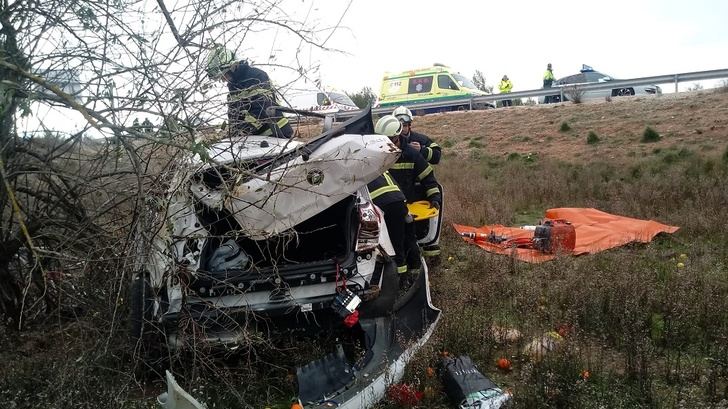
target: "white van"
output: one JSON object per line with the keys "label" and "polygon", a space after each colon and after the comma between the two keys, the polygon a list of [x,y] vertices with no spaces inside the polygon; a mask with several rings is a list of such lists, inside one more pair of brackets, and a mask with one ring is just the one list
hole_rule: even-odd
{"label": "white van", "polygon": [[285,102],[295,109],[325,114],[335,113],[345,111],[350,111],[359,109],[353,101],[344,92],[315,90],[291,90],[284,95]]}

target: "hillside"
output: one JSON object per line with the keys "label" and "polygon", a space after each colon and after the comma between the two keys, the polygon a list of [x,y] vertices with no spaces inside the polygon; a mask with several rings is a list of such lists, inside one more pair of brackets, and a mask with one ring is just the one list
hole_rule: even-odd
{"label": "hillside", "polygon": [[[491,155],[507,155],[514,152],[522,154],[533,153],[572,162],[582,162],[597,158],[626,163],[636,156],[648,156],[658,149],[664,150],[685,148],[707,154],[723,152],[728,142],[728,89],[665,95],[657,97],[629,97],[615,98],[610,102],[594,102],[579,104],[567,103],[548,105],[522,106],[481,111],[434,114],[416,118],[413,129],[427,134],[444,146],[448,155],[471,157],[473,151]],[[639,142],[648,125],[664,138],[657,142],[647,144]],[[593,131],[601,141],[595,144],[586,144],[588,133]],[[562,123],[567,123],[571,130],[561,132]]]}

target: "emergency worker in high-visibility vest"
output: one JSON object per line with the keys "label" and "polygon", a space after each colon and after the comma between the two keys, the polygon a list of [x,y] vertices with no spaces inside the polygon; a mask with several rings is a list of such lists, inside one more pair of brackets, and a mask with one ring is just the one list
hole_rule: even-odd
{"label": "emergency worker in high-visibility vest", "polygon": [[[512,92],[513,85],[507,75],[504,75],[498,86],[499,90],[501,94],[506,94]],[[502,102],[503,107],[512,106],[512,99],[504,99]]]}
{"label": "emergency worker in high-visibility vest", "polygon": [[236,61],[234,53],[222,46],[218,45],[208,55],[207,67],[208,75],[213,79],[227,81],[229,90],[228,99],[228,113],[229,131],[231,136],[244,135],[259,135],[289,138],[294,134],[289,122],[280,112],[268,113],[267,108],[278,105],[273,87],[266,72],[260,69],[250,66],[246,60]]}
{"label": "emergency worker in high-visibility vest", "polygon": [[[547,68],[544,74],[543,79],[543,88],[551,88],[553,83],[555,79],[553,72],[552,65],[551,63],[547,63]],[[553,102],[551,96],[546,96],[544,101],[545,103],[549,103]]]}

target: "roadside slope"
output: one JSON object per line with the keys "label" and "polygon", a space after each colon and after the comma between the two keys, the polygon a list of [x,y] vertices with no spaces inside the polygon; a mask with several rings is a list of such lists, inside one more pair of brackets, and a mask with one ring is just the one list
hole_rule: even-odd
{"label": "roadside slope", "polygon": [[[568,103],[548,105],[522,106],[502,109],[434,114],[416,118],[414,129],[425,133],[444,146],[447,156],[479,157],[483,154],[497,156],[515,153],[536,153],[543,157],[556,158],[571,162],[583,162],[598,158],[616,162],[628,162],[634,158],[647,156],[660,149],[699,151],[708,156],[723,153],[728,145],[728,88],[698,92],[664,95],[657,97],[627,97],[615,98],[610,102],[604,101],[579,104]],[[663,137],[660,141],[651,143],[640,142],[646,127],[651,127]],[[587,144],[587,135],[593,131],[599,139],[598,143]],[[569,130],[561,131],[563,122],[568,124]]]}

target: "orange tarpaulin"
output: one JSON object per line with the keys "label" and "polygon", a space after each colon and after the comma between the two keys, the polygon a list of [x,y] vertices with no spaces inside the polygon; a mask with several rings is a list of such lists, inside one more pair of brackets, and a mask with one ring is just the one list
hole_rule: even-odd
{"label": "orange tarpaulin", "polygon": [[[573,255],[597,252],[616,247],[632,242],[649,243],[658,233],[675,233],[680,227],[671,226],[650,220],[643,220],[609,214],[593,208],[557,208],[546,210],[545,219],[563,219],[572,223],[576,231],[576,243]],[[533,249],[515,248],[507,248],[485,241],[478,240],[474,243],[490,252],[513,255],[520,260],[530,262],[540,262],[553,259],[555,255],[543,253]],[[534,231],[515,227],[507,227],[500,225],[488,225],[477,228],[468,226],[452,224],[459,234],[471,232],[486,234],[491,232],[511,238],[533,238]],[[470,243],[474,241],[470,239],[463,238]]]}

